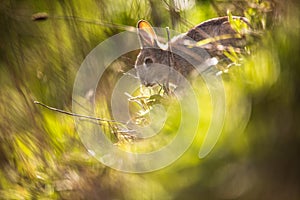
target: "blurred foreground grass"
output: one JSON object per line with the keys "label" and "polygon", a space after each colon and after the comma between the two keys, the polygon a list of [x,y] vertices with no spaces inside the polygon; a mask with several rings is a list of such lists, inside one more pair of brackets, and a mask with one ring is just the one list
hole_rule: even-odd
{"label": "blurred foreground grass", "polygon": [[[194,6],[186,10],[171,9],[162,1],[157,0],[141,1],[91,1],[64,1],[55,2],[15,1],[1,2],[0,9],[0,143],[0,199],[296,199],[300,198],[299,182],[300,178],[299,170],[300,166],[299,101],[299,18],[298,3],[294,1],[271,1],[269,11],[266,8],[265,2],[255,1],[197,1]],[[134,26],[139,19],[147,19],[157,26],[170,26],[174,29],[184,31],[201,21],[219,15],[225,15],[228,8],[234,15],[242,15],[246,12],[249,18],[264,20],[254,23],[266,28],[264,35],[258,46],[240,67],[234,65],[227,74],[222,74],[226,91],[226,107],[227,113],[221,137],[213,151],[205,158],[200,160],[197,155],[204,136],[199,134],[192,145],[182,157],[170,166],[156,172],[143,174],[131,174],[119,172],[104,166],[90,155],[84,147],[76,132],[72,118],[34,105],[33,101],[38,100],[52,106],[66,110],[71,110],[72,89],[75,75],[85,56],[99,43],[114,34]],[[106,75],[99,86],[98,104],[101,108],[99,112],[99,117],[109,116],[109,100],[114,84],[124,71],[134,66],[135,52],[121,63],[107,70]],[[203,81],[199,79],[194,84],[200,102],[199,107],[202,112],[198,133],[204,132],[209,128],[211,107]],[[32,21],[31,15],[38,12],[47,12],[49,19],[42,21]],[[172,126],[166,127],[168,132],[172,133]],[[174,1],[167,1],[171,7]]]}

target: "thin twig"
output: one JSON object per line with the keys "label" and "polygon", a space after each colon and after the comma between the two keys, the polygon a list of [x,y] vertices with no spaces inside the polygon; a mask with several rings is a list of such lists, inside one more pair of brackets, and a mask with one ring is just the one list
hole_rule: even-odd
{"label": "thin twig", "polygon": [[166,85],[167,93],[169,93],[169,84],[171,71],[174,69],[174,59],[175,61],[174,56],[172,50],[172,46],[170,41],[171,41],[169,29],[169,27],[166,27],[166,29],[168,40],[168,56],[169,68],[167,80]]}
{"label": "thin twig", "polygon": [[50,110],[62,113],[68,115],[78,117],[80,117],[93,120],[108,122],[112,122],[117,123],[125,124],[124,122],[120,122],[113,120],[106,119],[95,117],[79,114],[74,113],[66,111],[52,107],[49,106],[38,101],[34,101],[34,104],[37,104],[42,106]]}
{"label": "thin twig", "polygon": [[44,12],[40,12],[32,15],[31,18],[34,21],[43,21],[48,19],[65,20],[73,20],[79,22],[90,24],[98,25],[108,27],[115,28],[128,31],[130,32],[134,32],[136,31],[135,27],[118,24],[116,24],[105,22],[98,20],[82,18],[77,16],[55,16],[47,15],[49,14]]}

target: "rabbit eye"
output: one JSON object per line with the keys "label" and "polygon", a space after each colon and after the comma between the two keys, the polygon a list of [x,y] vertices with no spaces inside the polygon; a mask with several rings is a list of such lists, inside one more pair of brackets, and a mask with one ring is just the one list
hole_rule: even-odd
{"label": "rabbit eye", "polygon": [[148,57],[144,59],[144,63],[147,65],[154,63],[152,62],[154,61],[150,58]]}

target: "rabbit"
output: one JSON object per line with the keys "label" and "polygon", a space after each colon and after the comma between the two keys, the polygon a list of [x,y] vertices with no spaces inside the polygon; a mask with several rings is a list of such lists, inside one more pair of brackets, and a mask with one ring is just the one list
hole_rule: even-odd
{"label": "rabbit", "polygon": [[[165,44],[159,42],[158,38],[150,23],[144,20],[137,21],[137,29],[141,50],[137,57],[135,64],[137,75],[143,85],[147,86],[153,86],[157,84],[161,84],[164,85],[170,82],[177,86],[180,77],[188,77],[195,69],[201,72],[209,66],[214,65],[218,62],[217,58],[225,58],[222,52],[230,47],[240,49],[245,46],[245,39],[232,28],[228,16],[211,19],[203,22],[191,29],[187,32],[174,37]],[[245,17],[233,16],[233,20],[240,20],[250,26],[248,21]],[[199,46],[199,42],[204,41],[205,44]],[[217,38],[215,42],[213,39]]]}

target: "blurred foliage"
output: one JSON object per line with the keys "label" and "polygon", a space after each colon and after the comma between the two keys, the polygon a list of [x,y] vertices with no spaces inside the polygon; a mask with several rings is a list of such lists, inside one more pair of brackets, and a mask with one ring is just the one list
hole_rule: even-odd
{"label": "blurred foliage", "polygon": [[[180,1],[176,0],[148,0],[110,1],[98,0],[76,1],[1,1],[0,8],[0,181],[0,199],[290,199],[300,199],[300,159],[300,141],[299,122],[300,118],[299,63],[299,1],[259,0],[242,1],[238,0],[221,1],[217,0]],[[247,16],[254,30],[259,32],[261,38],[248,52],[248,56],[232,57],[235,64],[222,74],[226,91],[226,118],[221,138],[209,156],[201,160],[197,157],[199,149],[205,135],[199,133],[191,147],[181,158],[171,165],[159,171],[145,174],[129,174],[116,171],[104,166],[89,154],[78,137],[72,117],[44,109],[33,104],[34,99],[64,110],[71,110],[72,88],[76,73],[86,55],[103,40],[119,32],[132,29],[140,18],[148,20],[155,26],[168,26],[178,31],[186,31],[203,20],[228,14]],[[101,108],[98,113],[100,117],[109,117],[109,100],[114,85],[123,72],[133,67],[135,58],[137,52],[133,52],[108,68],[100,81],[97,97],[97,103]],[[204,132],[209,128],[211,108],[209,104],[209,94],[203,81],[199,78],[192,83],[201,101],[199,108],[206,114],[201,117],[198,133]],[[176,128],[177,119],[175,114],[174,118],[166,128],[169,132]],[[164,141],[155,140],[151,145],[163,145]],[[142,141],[140,146],[142,150],[148,146]],[[108,134],[111,129],[105,125]],[[126,148],[126,142],[119,147]],[[185,7],[183,2],[190,2]]]}

